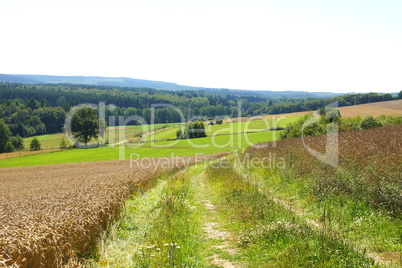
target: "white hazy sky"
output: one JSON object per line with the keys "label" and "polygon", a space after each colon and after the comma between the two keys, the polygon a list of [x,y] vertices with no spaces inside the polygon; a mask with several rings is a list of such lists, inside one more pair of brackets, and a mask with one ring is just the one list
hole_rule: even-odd
{"label": "white hazy sky", "polygon": [[263,90],[298,90],[344,92],[366,92],[371,91],[394,92],[402,90],[402,0],[204,0],[200,1],[184,0],[113,0],[0,0],[0,73],[128,77],[164,81],[194,86]]}

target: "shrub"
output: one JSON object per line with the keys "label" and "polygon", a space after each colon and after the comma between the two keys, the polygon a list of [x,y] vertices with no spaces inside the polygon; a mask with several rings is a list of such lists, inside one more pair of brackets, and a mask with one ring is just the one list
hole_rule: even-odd
{"label": "shrub", "polygon": [[361,124],[361,128],[364,129],[368,129],[372,128],[381,127],[383,125],[380,121],[376,119],[371,116],[367,116],[369,117],[364,118]]}
{"label": "shrub", "polygon": [[205,132],[205,124],[201,121],[196,121],[189,123],[186,127],[183,134],[183,129],[179,129],[176,133],[176,135],[177,139],[190,138],[190,139],[194,138],[198,138],[205,137],[207,136]]}
{"label": "shrub", "polygon": [[292,124],[289,124],[287,128],[282,132],[280,137],[281,139],[288,138],[301,137],[302,135],[307,136],[315,136],[323,134],[327,133],[326,132],[326,127],[325,120],[316,120],[310,117],[313,115],[305,115]]}
{"label": "shrub", "polygon": [[20,151],[20,150],[24,150],[25,148],[24,146],[22,136],[21,138],[18,134],[17,136],[13,137],[12,136],[10,140],[15,150]]}
{"label": "shrub", "polygon": [[9,152],[13,152],[15,150],[13,145],[11,141],[8,141],[5,146],[4,152],[9,153]]}
{"label": "shrub", "polygon": [[60,146],[58,146],[62,149],[66,149],[67,147],[67,143],[65,139],[63,137],[60,142]]}
{"label": "shrub", "polygon": [[178,129],[180,130],[177,130],[176,135],[177,139],[182,139],[183,137],[183,133],[182,129]]}
{"label": "shrub", "polygon": [[186,131],[186,136],[190,138],[195,138],[206,137],[205,126],[203,122],[201,121],[194,121],[187,126]]}

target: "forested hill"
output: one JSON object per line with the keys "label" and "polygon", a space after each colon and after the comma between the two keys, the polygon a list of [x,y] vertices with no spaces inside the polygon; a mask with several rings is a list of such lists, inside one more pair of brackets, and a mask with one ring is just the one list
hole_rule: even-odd
{"label": "forested hill", "polygon": [[333,97],[340,94],[321,92],[308,93],[304,91],[258,91],[233,89],[211,88],[197,87],[181,85],[173,83],[157,81],[138,79],[123,77],[107,77],[85,76],[62,76],[40,75],[20,75],[0,74],[0,82],[32,84],[75,84],[101,86],[114,86],[130,88],[149,88],[171,90],[175,91],[194,90],[214,94],[232,94],[246,96],[252,95],[273,98],[304,98],[309,96],[314,98],[329,97]]}
{"label": "forested hill", "polygon": [[[115,109],[106,111],[107,118],[114,117],[117,123],[120,115],[125,118],[135,115],[142,117],[146,122],[151,123],[151,104],[168,104],[177,107],[188,120],[196,116],[202,116],[207,118],[230,117],[238,117],[238,104],[241,103],[241,116],[252,116],[268,114],[277,114],[303,111],[316,110],[336,101],[342,106],[346,106],[402,98],[402,90],[396,98],[388,94],[379,94],[375,93],[361,94],[350,94],[329,98],[269,98],[261,96],[244,96],[236,94],[215,94],[192,90],[180,91],[174,91],[145,88],[121,88],[106,86],[96,86],[61,84],[54,84],[31,85],[19,83],[0,83],[0,120],[7,124],[13,135],[28,136],[61,132],[65,119],[66,113],[75,105],[86,103],[97,104],[104,101],[106,105],[115,104]],[[178,112],[171,108],[166,107],[155,109],[154,123],[165,123],[180,122],[181,118]],[[129,122],[134,125],[139,122]]]}

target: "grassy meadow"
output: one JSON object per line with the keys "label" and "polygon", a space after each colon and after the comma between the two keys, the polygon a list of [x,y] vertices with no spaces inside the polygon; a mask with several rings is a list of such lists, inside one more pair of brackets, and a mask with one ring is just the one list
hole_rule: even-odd
{"label": "grassy meadow", "polygon": [[[115,127],[107,128],[106,139],[109,139],[113,134],[115,143],[107,143],[105,147],[86,149],[77,149],[65,150],[48,153],[42,153],[39,151],[35,154],[30,154],[22,157],[11,157],[6,159],[0,160],[0,167],[6,167],[40,165],[99,161],[128,160],[138,158],[166,157],[177,156],[189,156],[197,154],[209,154],[242,150],[259,143],[273,141],[279,139],[280,131],[267,131],[267,129],[275,127],[284,127],[288,124],[296,121],[299,117],[290,117],[277,120],[272,119],[264,120],[258,119],[245,122],[225,122],[220,125],[206,125],[206,132],[208,136],[204,138],[176,140],[176,132],[182,127],[181,124],[157,124],[151,128],[149,125],[137,126]],[[50,135],[37,136],[41,144],[43,149],[58,148],[61,140],[65,137],[62,133]],[[29,143],[33,138],[24,139],[25,147],[29,147]],[[142,138],[137,136],[145,133]]]}

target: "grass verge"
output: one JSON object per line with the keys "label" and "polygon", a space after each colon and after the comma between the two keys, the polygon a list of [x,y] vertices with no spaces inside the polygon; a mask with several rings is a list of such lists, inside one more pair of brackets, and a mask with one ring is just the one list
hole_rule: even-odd
{"label": "grass verge", "polygon": [[95,266],[100,267],[206,267],[207,262],[202,254],[204,245],[204,238],[201,226],[199,204],[194,201],[196,182],[193,178],[197,177],[197,168],[191,168],[159,181],[156,187],[144,193],[136,194],[126,201],[123,219],[110,234],[110,238],[103,248],[101,256]]}
{"label": "grass verge", "polygon": [[209,166],[206,172],[209,182],[218,194],[215,199],[225,212],[226,222],[231,222],[227,226],[238,238],[240,249],[237,256],[231,257],[235,260],[241,259],[245,266],[250,267],[374,267],[374,261],[361,252],[356,251],[353,247],[343,241],[343,237],[326,229],[315,229],[306,224],[304,219],[274,200],[256,185],[246,180],[231,167],[226,165],[218,167]]}

